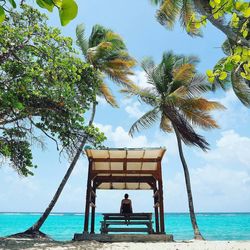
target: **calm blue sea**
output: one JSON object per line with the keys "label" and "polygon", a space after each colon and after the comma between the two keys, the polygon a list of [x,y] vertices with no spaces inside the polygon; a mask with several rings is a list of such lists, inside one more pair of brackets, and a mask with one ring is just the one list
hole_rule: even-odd
{"label": "calm blue sea", "polygon": [[[250,213],[199,213],[197,216],[198,223],[203,236],[208,240],[250,240]],[[51,214],[43,226],[41,230],[56,240],[72,240],[74,233],[80,233],[83,229],[83,214],[71,213],[54,213],[56,214]],[[0,213],[0,237],[23,231],[33,224],[39,217],[40,213]],[[189,217],[189,215],[185,213],[165,213],[166,227],[166,232],[174,235],[174,240],[187,240],[192,239],[193,235]],[[100,228],[100,222],[102,219],[102,214],[97,214],[96,219],[96,232],[99,232]]]}

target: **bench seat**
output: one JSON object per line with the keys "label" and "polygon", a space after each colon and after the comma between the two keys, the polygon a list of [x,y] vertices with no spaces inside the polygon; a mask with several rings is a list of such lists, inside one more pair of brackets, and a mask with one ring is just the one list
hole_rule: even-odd
{"label": "bench seat", "polygon": [[[110,232],[145,232],[149,234],[153,233],[152,223],[152,214],[150,213],[136,213],[125,215],[123,215],[119,213],[108,213],[110,214],[105,213],[104,215],[103,213],[103,221],[101,221],[101,232],[102,234],[106,234]],[[129,227],[132,225],[143,225],[146,227]],[[128,227],[111,227],[114,226],[118,226],[116,225],[120,225],[122,226],[126,225]]]}

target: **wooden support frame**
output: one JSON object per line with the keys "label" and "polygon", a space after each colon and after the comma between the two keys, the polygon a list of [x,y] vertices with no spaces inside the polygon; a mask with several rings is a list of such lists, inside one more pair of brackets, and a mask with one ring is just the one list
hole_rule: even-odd
{"label": "wooden support frame", "polygon": [[[128,152],[126,148],[126,158],[112,158],[110,152],[108,152],[108,156],[105,158],[95,158],[88,154],[87,149],[86,151],[88,156],[89,162],[86,195],[85,215],[84,226],[84,233],[89,233],[89,217],[91,217],[90,228],[90,233],[95,235],[95,221],[96,199],[96,191],[102,183],[110,183],[111,185],[109,189],[112,189],[112,183],[147,183],[152,191],[153,189],[153,196],[154,204],[159,204],[159,206],[154,206],[155,218],[155,233],[159,234],[164,234],[165,232],[164,216],[163,193],[163,188],[161,163],[162,157],[165,151],[164,149],[160,157],[150,158],[128,158]],[[95,168],[95,163],[99,164],[103,162],[104,163],[108,163],[108,169],[103,168],[101,169]],[[122,169],[112,169],[112,163],[122,163]],[[143,163],[151,163],[155,168],[148,169],[143,168]],[[140,169],[131,169],[132,163],[141,163]],[[144,150],[143,157],[145,156],[145,149],[141,149]],[[129,164],[130,169],[128,169],[128,162]],[[126,184],[124,188],[127,188]]]}

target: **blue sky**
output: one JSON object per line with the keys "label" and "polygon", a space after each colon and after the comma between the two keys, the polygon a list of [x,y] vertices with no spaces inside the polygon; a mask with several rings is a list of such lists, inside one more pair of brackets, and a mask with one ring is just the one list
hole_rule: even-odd
{"label": "blue sky", "polygon": [[[196,212],[250,212],[250,156],[249,152],[250,144],[250,133],[249,129],[250,117],[250,111],[239,102],[232,91],[225,92],[219,91],[214,94],[208,94],[210,99],[221,101],[228,109],[224,112],[215,112],[214,115],[221,128],[213,131],[199,131],[206,136],[212,149],[206,154],[197,148],[184,147],[186,159],[189,165]],[[94,0],[78,1],[79,11],[77,18],[65,27],[61,27],[57,13],[49,14],[49,23],[60,28],[63,34],[75,38],[75,28],[77,24],[84,23],[89,34],[93,25],[97,23],[110,28],[121,35],[126,42],[130,54],[136,58],[138,63],[146,56],[152,56],[156,62],[160,60],[162,53],[168,50],[172,50],[177,54],[195,55],[200,58],[199,71],[203,73],[210,68],[223,56],[220,47],[224,39],[223,34],[209,25],[204,29],[204,38],[191,38],[177,24],[173,31],[168,31],[158,24],[155,18],[155,9],[148,0],[127,1],[119,0],[100,1]],[[188,211],[186,194],[182,167],[178,155],[176,141],[173,134],[164,134],[158,130],[157,125],[151,129],[135,135],[133,139],[128,136],[128,131],[133,122],[146,111],[147,107],[140,104],[137,99],[125,99],[123,95],[117,94],[118,89],[112,82],[108,81],[119,102],[120,109],[113,109],[102,100],[99,101],[95,123],[105,133],[108,138],[104,145],[115,147],[132,147],[165,146],[167,150],[163,162],[165,210],[169,212],[184,212]],[[68,162],[66,158],[60,158],[53,142],[46,141],[47,147],[44,151],[38,148],[34,148],[34,161],[40,166],[35,171],[35,177],[21,178],[8,165],[3,165],[0,169],[0,211],[44,211],[68,167]],[[83,156],[78,163],[53,212],[83,212],[84,208],[87,167],[87,161]],[[97,211],[119,211],[119,204],[124,192],[118,191],[97,191]],[[152,192],[140,191],[131,191],[129,193],[133,201],[134,211],[140,212],[153,210]],[[141,68],[137,67],[132,79],[140,85],[146,85],[146,80]]]}

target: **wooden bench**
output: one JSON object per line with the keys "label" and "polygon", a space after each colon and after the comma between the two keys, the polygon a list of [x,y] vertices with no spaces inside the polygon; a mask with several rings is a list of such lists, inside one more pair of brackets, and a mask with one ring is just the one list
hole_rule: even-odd
{"label": "wooden bench", "polygon": [[[144,232],[150,234],[154,233],[153,232],[152,223],[153,225],[152,218],[152,213],[134,213],[126,215],[125,215],[118,213],[104,213],[103,216],[103,221],[101,221],[101,234],[106,234],[110,232]],[[143,225],[145,227],[130,227],[131,225],[134,226],[134,225],[139,226]],[[111,227],[114,226],[120,226],[123,225],[127,227]]]}

